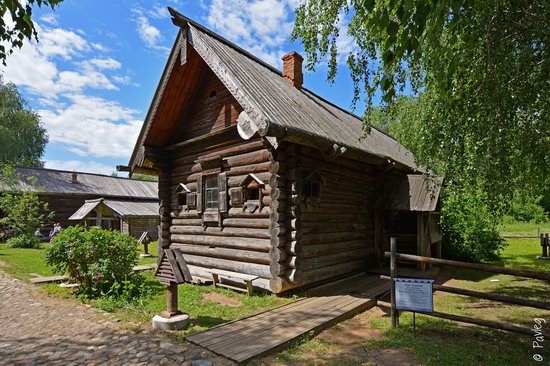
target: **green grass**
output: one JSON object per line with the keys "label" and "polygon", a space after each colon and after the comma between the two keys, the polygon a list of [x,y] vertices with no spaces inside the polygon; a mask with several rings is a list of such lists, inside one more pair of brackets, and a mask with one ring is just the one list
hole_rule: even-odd
{"label": "green grass", "polygon": [[536,235],[539,233],[550,233],[550,222],[547,223],[539,224],[522,223],[506,224],[501,225],[500,231],[502,235]]}
{"label": "green grass", "polygon": [[3,264],[1,268],[15,277],[28,282],[31,277],[30,273],[35,273],[39,275],[46,276],[54,275],[51,269],[45,262],[45,249],[49,244],[43,244],[41,249],[22,249],[10,248],[5,244],[0,244],[0,260]]}
{"label": "green grass", "polygon": [[[417,314],[416,319],[416,333],[412,329],[412,313],[402,312],[400,319],[400,327],[392,330],[390,315],[375,318],[369,322],[371,327],[382,330],[384,335],[382,339],[359,342],[357,349],[373,350],[382,348],[397,347],[410,351],[422,365],[516,365],[543,364],[550,359],[550,346],[546,345],[540,353],[545,358],[543,363],[533,362],[533,338],[485,328],[467,325]],[[438,293],[434,298],[434,307],[436,311],[513,324],[530,329],[534,326],[534,318],[546,318],[546,335],[550,326],[550,311],[541,310],[443,293]],[[543,301],[549,301],[550,283],[532,279],[480,272],[450,269],[441,273],[452,278],[450,286],[485,292],[490,292]],[[324,365],[346,364],[346,358],[333,353],[331,357],[327,357],[327,350],[335,345],[319,343],[319,337],[304,342],[268,359],[266,363],[277,362],[281,364]],[[507,239],[508,244],[503,251],[500,259],[493,264],[534,271],[550,272],[550,262],[535,259],[541,250],[539,241],[535,239]],[[508,235],[537,234],[538,225],[524,224],[513,224],[503,228]],[[550,225],[541,225],[541,231],[550,232]],[[366,359],[364,364],[370,364],[370,360]]]}
{"label": "green grass", "polygon": [[[176,337],[200,331],[219,324],[246,316],[290,302],[293,299],[285,298],[279,298],[273,295],[259,294],[251,297],[247,295],[211,286],[186,285],[179,285],[179,309],[191,315],[191,327],[184,332],[176,333]],[[166,306],[166,294],[165,289],[153,275],[151,270],[144,273],[146,280],[146,284],[150,289],[152,295],[133,304],[120,305],[104,299],[92,301],[92,305],[112,312],[123,321],[138,323],[145,323],[147,328],[153,316],[165,310]],[[2,264],[1,268],[15,277],[27,282],[33,277],[31,273],[46,276],[54,274],[45,261],[45,249],[50,244],[45,244],[39,249],[15,249],[9,248],[4,244],[0,244],[0,260]],[[209,293],[217,293],[240,302],[241,306],[233,307],[203,299],[204,294]],[[40,285],[46,292],[59,297],[71,297],[70,291],[55,284]],[[154,257],[146,258],[140,258],[139,264],[156,264],[157,242],[152,242],[149,246],[149,252]],[[138,253],[142,252],[141,246]]]}

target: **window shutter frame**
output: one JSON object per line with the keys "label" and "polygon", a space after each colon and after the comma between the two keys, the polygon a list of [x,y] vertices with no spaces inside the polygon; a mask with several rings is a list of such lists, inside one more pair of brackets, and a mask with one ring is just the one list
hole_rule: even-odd
{"label": "window shutter frame", "polygon": [[227,188],[227,172],[223,172],[218,174],[218,192],[219,196],[218,205],[219,212],[224,213],[228,211]]}
{"label": "window shutter frame", "polygon": [[197,185],[196,204],[196,208],[198,213],[202,213],[203,211],[203,178],[200,174],[197,178]]}

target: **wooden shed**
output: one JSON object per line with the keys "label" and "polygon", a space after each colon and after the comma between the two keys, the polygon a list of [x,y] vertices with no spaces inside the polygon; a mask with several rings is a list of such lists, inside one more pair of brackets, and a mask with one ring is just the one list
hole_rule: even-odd
{"label": "wooden shed", "polygon": [[[157,182],[137,180],[90,173],[39,168],[15,167],[20,179],[14,188],[18,191],[33,191],[38,195],[41,201],[47,203],[49,210],[54,213],[53,221],[65,227],[76,223],[69,218],[84,205],[86,201],[103,198],[108,200],[141,202],[156,206],[157,224],[158,225],[158,187]],[[45,234],[49,233],[50,227],[43,228]],[[155,233],[159,230],[155,229]]]}
{"label": "wooden shed", "polygon": [[303,86],[302,59],[295,51],[284,56],[282,72],[201,25],[170,9],[178,33],[128,166],[119,169],[159,176],[160,224],[159,248],[180,248],[193,274],[205,276],[213,269],[260,276],[253,284],[277,293],[348,275],[379,264],[385,240],[381,217],[385,214],[384,202],[377,206],[379,196],[396,181],[414,175],[422,177],[411,153],[394,139],[375,128],[363,139],[358,139],[364,132],[361,118],[325,100]]}
{"label": "wooden shed", "polygon": [[158,226],[159,222],[158,207],[158,202],[154,201],[135,201],[113,200],[101,198],[100,199],[86,200],[83,206],[78,209],[69,219],[75,223],[81,224],[86,227],[99,227],[105,229],[119,230],[138,239],[144,232],[148,232],[152,240],[158,240]]}

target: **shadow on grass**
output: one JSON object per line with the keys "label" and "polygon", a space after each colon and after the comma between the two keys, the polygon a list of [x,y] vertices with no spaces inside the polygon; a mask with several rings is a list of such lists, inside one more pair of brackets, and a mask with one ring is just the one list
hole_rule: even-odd
{"label": "shadow on grass", "polygon": [[231,320],[216,317],[206,316],[198,316],[191,319],[194,326],[198,326],[202,328],[210,328],[221,324],[226,323]]}

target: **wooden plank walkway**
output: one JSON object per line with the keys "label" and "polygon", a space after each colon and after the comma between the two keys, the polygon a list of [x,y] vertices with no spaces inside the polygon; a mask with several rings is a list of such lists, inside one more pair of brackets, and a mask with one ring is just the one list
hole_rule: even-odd
{"label": "wooden plank walkway", "polygon": [[219,355],[240,363],[245,362],[253,358],[283,349],[293,341],[310,332],[317,333],[336,323],[369,309],[376,305],[376,298],[390,291],[390,282],[375,275],[364,275],[354,277],[352,282],[339,284],[333,288],[327,287],[320,295],[303,299],[245,318],[214,327],[204,332],[187,337],[190,342],[208,349]]}

